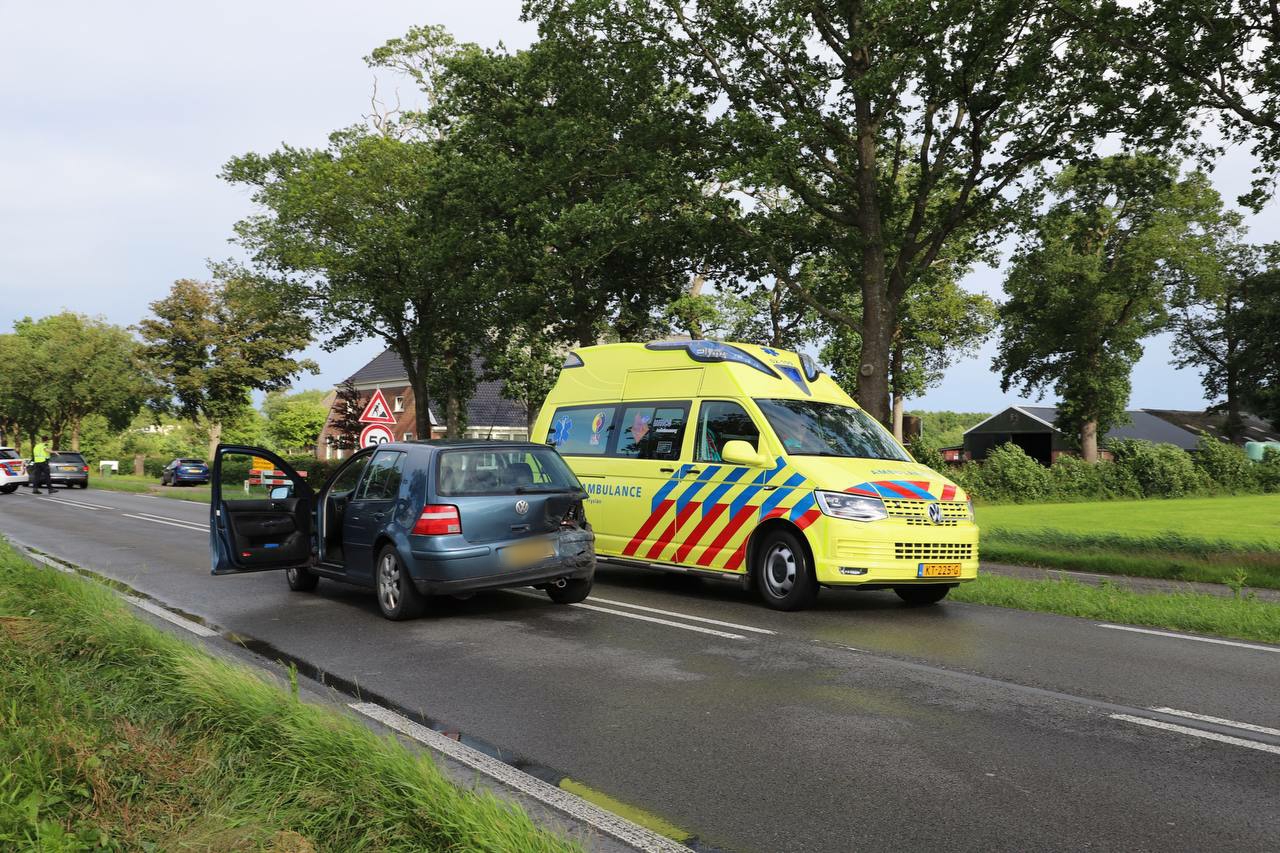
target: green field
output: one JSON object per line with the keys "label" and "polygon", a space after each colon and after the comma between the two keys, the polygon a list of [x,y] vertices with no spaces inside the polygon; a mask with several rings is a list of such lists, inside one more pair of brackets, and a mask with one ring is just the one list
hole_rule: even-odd
{"label": "green field", "polygon": [[976,515],[982,530],[982,556],[988,561],[1096,572],[1218,583],[1280,588],[1280,495],[1252,495],[1208,498],[980,506]]}
{"label": "green field", "polygon": [[524,812],[484,791],[455,786],[432,761],[334,711],[299,700],[299,695],[239,664],[216,658],[135,618],[103,585],[31,566],[0,541],[0,775],[0,849],[55,851],[174,850],[213,851],[522,851],[555,853],[579,848],[538,828]]}
{"label": "green field", "polygon": [[984,528],[1018,531],[1028,531],[1046,528],[1081,534],[1106,533],[1140,537],[1171,533],[1206,540],[1222,540],[1245,545],[1260,543],[1280,548],[1280,494],[1176,499],[1155,499],[1074,503],[982,505],[977,510],[978,523]]}

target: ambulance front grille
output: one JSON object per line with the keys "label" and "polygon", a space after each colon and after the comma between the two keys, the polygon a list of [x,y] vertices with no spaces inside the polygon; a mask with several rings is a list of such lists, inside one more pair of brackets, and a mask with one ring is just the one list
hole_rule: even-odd
{"label": "ambulance front grille", "polygon": [[934,560],[945,561],[967,561],[974,558],[975,546],[970,543],[932,543],[910,542],[896,542],[894,548],[894,557],[899,560],[920,561]]}
{"label": "ambulance front grille", "polygon": [[883,499],[888,515],[892,518],[904,519],[908,525],[931,526],[954,526],[969,519],[969,509],[966,501],[950,501],[938,502],[942,510],[943,519],[940,525],[935,525],[929,518],[927,512],[930,501],[917,500]]}

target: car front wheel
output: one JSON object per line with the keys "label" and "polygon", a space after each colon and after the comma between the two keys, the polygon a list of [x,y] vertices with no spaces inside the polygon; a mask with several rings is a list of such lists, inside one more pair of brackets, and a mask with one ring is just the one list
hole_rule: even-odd
{"label": "car front wheel", "polygon": [[400,621],[415,618],[423,612],[425,605],[425,598],[417,590],[402,563],[395,548],[389,545],[383,548],[378,557],[376,576],[378,604],[382,613],[389,620]]}
{"label": "car front wheel", "polygon": [[318,585],[320,577],[304,567],[294,567],[286,570],[286,578],[290,589],[294,591],[305,592],[313,591]]}
{"label": "car front wheel", "polygon": [[773,609],[788,611],[804,609],[812,605],[817,598],[819,587],[806,550],[795,534],[783,529],[774,529],[765,533],[754,549],[753,574],[754,585],[764,604]]}
{"label": "car front wheel", "polygon": [[952,586],[947,584],[925,584],[894,587],[894,591],[908,606],[925,606],[935,604],[947,596]]}

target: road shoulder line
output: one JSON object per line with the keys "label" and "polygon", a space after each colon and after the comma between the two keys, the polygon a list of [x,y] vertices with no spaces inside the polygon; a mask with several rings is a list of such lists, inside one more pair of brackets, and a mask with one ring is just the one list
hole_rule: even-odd
{"label": "road shoulder line", "polygon": [[655,853],[688,853],[689,848],[599,807],[576,795],[563,790],[377,704],[366,702],[349,703],[351,709],[488,776],[639,850]]}
{"label": "road shoulder line", "polygon": [[1229,646],[1267,652],[1280,653],[1280,646],[1270,646],[1217,638],[1178,633],[1145,628],[1107,623],[1095,623],[1097,627],[1108,629],[1179,639]]}

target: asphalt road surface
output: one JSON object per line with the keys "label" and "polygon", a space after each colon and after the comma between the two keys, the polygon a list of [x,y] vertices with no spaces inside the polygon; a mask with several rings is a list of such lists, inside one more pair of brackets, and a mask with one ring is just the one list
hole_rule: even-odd
{"label": "asphalt road surface", "polygon": [[815,610],[788,614],[765,610],[732,585],[601,565],[593,596],[582,606],[556,606],[539,593],[499,592],[440,602],[420,621],[392,624],[380,616],[372,593],[325,580],[315,593],[291,593],[279,572],[214,578],[208,572],[206,505],[93,490],[38,497],[25,490],[0,498],[0,533],[125,583],[165,604],[319,668],[421,718],[498,748],[504,758],[547,778],[568,777],[691,832],[703,848],[731,851],[989,850],[1280,850],[1280,647],[1202,641],[1106,626],[1086,620],[952,603],[925,609],[905,609],[891,593],[824,592]]}

